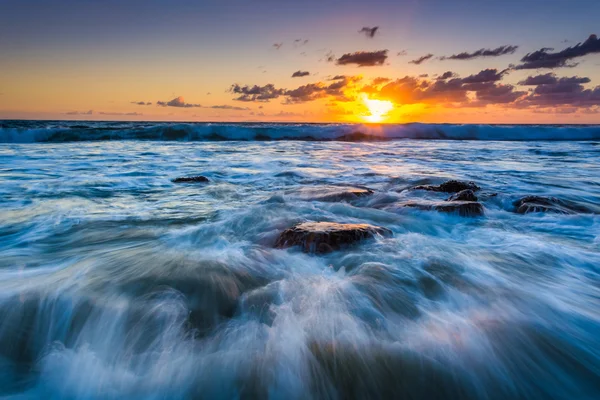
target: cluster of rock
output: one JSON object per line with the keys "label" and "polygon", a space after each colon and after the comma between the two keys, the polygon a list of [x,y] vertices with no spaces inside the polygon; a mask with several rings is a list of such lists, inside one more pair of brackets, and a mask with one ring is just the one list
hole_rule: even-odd
{"label": "cluster of rock", "polygon": [[418,202],[408,202],[402,205],[406,207],[416,208],[422,210],[433,210],[448,213],[457,213],[462,216],[480,216],[484,214],[484,209],[483,204],[479,203],[475,191],[481,190],[479,186],[472,182],[467,182],[451,180],[436,186],[429,185],[413,187],[412,190],[422,190],[447,193],[453,193],[450,197],[444,201],[434,201],[426,200]]}
{"label": "cluster of rock", "polygon": [[[275,248],[286,248],[294,246],[300,246],[304,252],[322,254],[341,249],[358,242],[377,236],[391,236],[392,232],[386,228],[362,223],[358,224],[347,224],[328,222],[315,222],[311,221],[298,224],[285,230],[280,234],[275,243]],[[418,185],[410,189],[451,194],[446,200],[434,200],[426,199],[404,202],[400,206],[424,210],[430,210],[447,213],[454,213],[466,217],[483,216],[485,210],[476,193],[481,189],[476,183],[454,180],[450,180],[438,185]],[[576,203],[551,197],[534,196],[530,195],[521,198],[514,202],[514,212],[521,214],[540,212],[547,212],[567,214],[592,212],[590,210]],[[316,188],[308,188],[299,192],[299,197],[305,200],[329,202],[345,201],[349,202],[374,194],[372,189],[342,186],[325,186]],[[210,180],[203,175],[174,178],[173,183],[206,183]]]}

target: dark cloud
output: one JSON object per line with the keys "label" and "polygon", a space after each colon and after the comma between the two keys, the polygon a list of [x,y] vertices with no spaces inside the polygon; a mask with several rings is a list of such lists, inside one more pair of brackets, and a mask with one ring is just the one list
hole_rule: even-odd
{"label": "dark cloud", "polygon": [[382,50],[378,51],[370,52],[365,51],[361,51],[353,53],[348,53],[343,55],[335,61],[338,65],[342,65],[355,64],[361,67],[368,66],[372,66],[383,65],[386,60],[388,56],[388,50]]}
{"label": "dark cloud", "polygon": [[504,74],[505,74],[509,71],[507,70],[498,71],[497,69],[485,69],[476,74],[474,74],[462,79],[462,83],[470,84],[474,84],[492,82],[496,82],[501,80]]}
{"label": "dark cloud", "polygon": [[152,102],[136,101],[132,101],[131,104],[133,104],[143,106],[150,105],[154,104]]}
{"label": "dark cloud", "polygon": [[426,74],[421,74],[417,77],[421,78],[425,78],[429,77],[429,74],[425,73]]}
{"label": "dark cloud", "polygon": [[199,104],[194,104],[186,103],[183,98],[184,97],[180,96],[178,97],[173,99],[167,102],[159,101],[155,102],[158,106],[167,107],[192,108],[199,108],[202,106]]}
{"label": "dark cloud", "polygon": [[520,106],[556,107],[561,106],[568,106],[585,107],[600,106],[600,86],[590,89],[585,89],[582,83],[590,83],[589,78],[576,76],[559,78],[552,75],[547,74],[527,78],[524,82],[536,86],[530,94],[519,103]]}
{"label": "dark cloud", "polygon": [[350,101],[355,99],[348,97],[345,93],[346,89],[362,79],[360,76],[345,76],[332,82],[334,83],[327,84],[320,82],[304,85],[292,90],[285,91],[284,96],[286,97],[285,104],[293,104],[311,101],[331,96],[334,97],[338,101]]}
{"label": "dark cloud", "polygon": [[253,101],[266,102],[272,99],[275,99],[282,95],[285,91],[284,89],[277,89],[273,84],[269,84],[262,86],[255,85],[253,86],[241,86],[237,84],[233,84],[229,90],[230,92],[236,94],[241,95],[233,100],[240,101]]}
{"label": "dark cloud", "polygon": [[380,28],[377,26],[373,27],[363,27],[360,31],[359,29],[359,33],[365,34],[365,36],[373,39],[379,29]]}
{"label": "dark cloud", "polygon": [[286,104],[299,103],[311,101],[328,96],[323,86],[318,83],[304,85],[292,90],[288,90],[284,93],[286,97]]}
{"label": "dark cloud", "polygon": [[408,62],[416,65],[419,65],[428,60],[432,58],[434,55],[430,53],[414,60]]}
{"label": "dark cloud", "polygon": [[337,80],[346,79],[346,76],[344,75],[337,75],[332,78],[329,80]]}
{"label": "dark cloud", "polygon": [[573,64],[571,61],[576,58],[582,57],[589,54],[596,53],[600,53],[600,40],[596,35],[592,34],[585,42],[569,47],[558,52],[552,52],[553,48],[544,48],[528,54],[521,59],[522,64],[516,66],[515,69],[538,69],[545,68],[549,69],[565,67],[573,67],[578,64]]}
{"label": "dark cloud", "polygon": [[301,70],[297,71],[292,74],[292,78],[297,77],[303,77],[308,76],[311,74],[307,71],[299,71]]}
{"label": "dark cloud", "polygon": [[402,50],[398,52],[397,51],[397,56],[406,56],[408,54],[406,50]]}
{"label": "dark cloud", "polygon": [[327,62],[332,62],[336,61],[336,58],[333,52],[331,51],[330,51],[324,56],[327,58],[325,58]]}
{"label": "dark cloud", "polygon": [[283,45],[283,43],[275,43],[272,45],[275,49],[279,50]]}
{"label": "dark cloud", "polygon": [[557,78],[555,74],[550,73],[534,76],[530,76],[518,83],[521,85],[531,86],[546,85],[559,84],[557,83],[566,84],[573,84],[571,83],[580,84],[589,83],[590,79],[586,77],[577,77],[579,76],[569,77]]}
{"label": "dark cloud", "polygon": [[374,92],[370,86],[370,93],[375,93],[380,97],[392,100],[399,104],[413,104],[417,103],[432,104],[459,104],[463,106],[479,107],[491,104],[505,104],[513,102],[527,94],[527,92],[515,90],[513,85],[503,85],[498,83],[506,72],[493,69],[488,69],[461,79],[450,71],[443,74],[433,81],[408,76],[391,82]]}
{"label": "dark cloud", "polygon": [[518,46],[506,45],[492,49],[488,49],[482,48],[476,51],[472,52],[464,52],[456,54],[450,56],[446,56],[440,57],[440,60],[469,60],[482,57],[495,57],[509,54],[513,54],[518,48]]}
{"label": "dark cloud", "polygon": [[[447,71],[441,75],[440,75],[436,78],[439,80],[443,80],[455,77],[457,75],[453,72],[451,71]],[[423,76],[420,76],[420,77],[424,77]],[[427,77],[428,76],[424,76],[425,77]]]}
{"label": "dark cloud", "polygon": [[482,106],[490,104],[507,104],[515,102],[515,101],[528,93],[524,91],[517,91],[514,86],[492,83],[491,83],[479,88],[476,92],[476,102],[472,105],[477,106]]}

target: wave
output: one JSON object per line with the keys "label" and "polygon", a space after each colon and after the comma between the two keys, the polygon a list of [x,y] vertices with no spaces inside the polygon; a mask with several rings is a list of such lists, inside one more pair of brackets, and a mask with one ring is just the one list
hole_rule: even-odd
{"label": "wave", "polygon": [[28,121],[1,121],[0,126],[0,143],[73,142],[84,141],[135,140],[177,141],[257,141],[280,140],[329,141],[368,141],[405,139],[446,140],[532,141],[575,141],[600,140],[600,125],[488,125],[466,124],[404,124],[382,125],[338,124],[236,123],[202,123],[122,122]]}

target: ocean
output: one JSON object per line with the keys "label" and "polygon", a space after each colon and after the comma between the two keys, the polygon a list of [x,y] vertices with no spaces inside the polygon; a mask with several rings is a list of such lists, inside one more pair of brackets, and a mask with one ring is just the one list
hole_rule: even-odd
{"label": "ocean", "polygon": [[[14,399],[49,398],[94,399],[282,398],[543,399],[598,399],[600,390],[600,126],[444,125],[235,124],[126,122],[0,121],[0,397]],[[372,225],[391,231],[323,252],[304,252],[301,246],[275,247],[282,231],[306,221]],[[449,179],[472,183],[481,212],[473,215],[443,208],[451,194],[436,187]],[[204,175],[209,182],[173,183],[176,177]],[[538,196],[534,208],[520,208],[525,196]]]}

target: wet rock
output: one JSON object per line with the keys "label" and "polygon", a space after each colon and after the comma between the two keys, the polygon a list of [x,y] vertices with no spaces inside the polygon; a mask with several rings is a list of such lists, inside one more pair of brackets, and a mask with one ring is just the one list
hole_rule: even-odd
{"label": "wet rock", "polygon": [[574,202],[563,200],[553,197],[538,196],[532,195],[530,196],[526,196],[513,203],[515,207],[515,212],[521,214],[540,212],[547,212],[564,214],[585,213],[590,213],[589,209]]}
{"label": "wet rock", "polygon": [[480,189],[475,183],[471,182],[467,182],[454,180],[450,180],[441,184],[437,186],[431,185],[420,186],[416,186],[412,189],[419,190],[423,190],[439,192],[450,193],[456,193],[460,192],[464,190],[469,190],[476,191]]}
{"label": "wet rock", "polygon": [[172,180],[173,183],[205,183],[210,182],[208,178],[204,176],[191,176],[187,177],[179,177]]}
{"label": "wet rock", "polygon": [[410,207],[422,210],[433,210],[448,213],[457,213],[461,216],[480,216],[484,214],[484,208],[482,204],[474,201],[454,201],[448,202],[445,202],[409,203],[404,204],[405,207]]}
{"label": "wet rock", "polygon": [[327,202],[350,201],[367,196],[372,195],[375,191],[365,188],[351,187],[323,186],[322,187],[301,189],[299,192],[300,196],[303,200],[320,201]]}
{"label": "wet rock", "polygon": [[447,201],[465,201],[474,202],[478,201],[478,199],[474,192],[470,189],[466,189],[454,194],[447,199]]}
{"label": "wet rock", "polygon": [[359,241],[379,235],[389,236],[393,233],[388,229],[367,224],[345,224],[326,222],[305,222],[297,225],[282,232],[277,240],[275,244],[275,248],[285,248],[298,245],[302,247],[303,251],[309,253],[327,253],[341,248]]}

